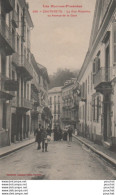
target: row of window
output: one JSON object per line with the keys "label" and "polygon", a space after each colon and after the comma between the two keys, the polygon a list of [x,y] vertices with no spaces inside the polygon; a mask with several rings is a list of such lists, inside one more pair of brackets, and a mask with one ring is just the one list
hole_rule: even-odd
{"label": "row of window", "polygon": [[97,96],[93,98],[91,103],[88,103],[86,106],[85,104],[80,107],[79,110],[79,118],[83,120],[85,120],[99,122],[99,118],[101,114],[101,108],[102,106],[101,101],[101,97],[99,96]]}
{"label": "row of window", "polygon": [[55,96],[53,97],[49,97],[49,104],[52,105],[54,103],[60,103],[60,96]]}
{"label": "row of window", "polygon": [[[87,98],[87,94],[89,94],[89,93],[92,89],[92,87],[94,83],[94,76],[100,71],[101,65],[101,53],[99,50],[93,62],[93,66],[92,71],[88,76],[85,82],[82,83],[81,88],[81,97]],[[109,43],[110,45],[109,39],[110,41],[110,35],[109,30],[106,34],[104,41],[103,41],[105,45],[105,54],[104,52],[105,58],[105,67],[103,68],[108,69],[109,66],[110,68],[110,48]],[[115,51],[116,51],[115,47],[116,49],[116,31],[114,31],[114,60],[116,63],[115,57],[116,59]],[[105,75],[105,72],[104,73]]]}

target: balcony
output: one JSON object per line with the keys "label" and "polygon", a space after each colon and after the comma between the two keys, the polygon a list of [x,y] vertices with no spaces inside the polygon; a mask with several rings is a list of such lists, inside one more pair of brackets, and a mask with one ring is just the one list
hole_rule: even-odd
{"label": "balcony", "polygon": [[14,10],[13,9],[12,22],[16,29],[17,28],[19,27],[19,20],[17,12]]}
{"label": "balcony", "polygon": [[31,110],[32,110],[32,101],[30,100],[25,99],[27,98],[20,97],[18,98],[17,111],[21,112],[25,112]]}
{"label": "balcony", "polygon": [[6,13],[8,13],[13,10],[14,4],[13,5],[14,0],[4,0],[2,1],[3,5],[4,9],[5,9]]}
{"label": "balcony", "polygon": [[[13,93],[8,90],[8,88],[6,91],[6,83],[8,80],[8,78],[7,77],[0,74],[0,99],[3,99],[1,98],[8,100],[10,100],[14,97]],[[11,81],[10,79],[9,81]]]}
{"label": "balcony", "polygon": [[34,90],[38,92],[40,90],[39,83],[40,82],[36,82],[38,81],[33,77],[31,84],[31,86],[32,86]]}
{"label": "balcony", "polygon": [[33,110],[31,112],[31,117],[33,118],[38,117],[39,111],[38,112],[37,108],[33,108]]}
{"label": "balcony", "polygon": [[96,73],[95,73],[93,77],[94,89],[97,91],[95,92],[99,92],[103,94],[106,93],[111,93],[112,90],[111,81],[113,78],[113,72],[114,68],[110,68],[112,67],[108,68],[100,68],[100,70]]}
{"label": "balcony", "polygon": [[7,79],[4,84],[4,86],[5,90],[10,91],[17,91],[19,87],[19,84],[17,80],[15,80]]}
{"label": "balcony", "polygon": [[21,75],[25,78],[25,80],[29,81],[30,80],[33,78],[33,70],[31,65],[24,55],[21,55],[19,59],[19,63],[17,67],[17,69]]}
{"label": "balcony", "polygon": [[15,39],[13,42],[13,39],[12,32],[11,32],[9,27],[7,25],[5,21],[0,14],[0,46],[4,48],[5,50],[6,55],[12,55],[15,51]]}

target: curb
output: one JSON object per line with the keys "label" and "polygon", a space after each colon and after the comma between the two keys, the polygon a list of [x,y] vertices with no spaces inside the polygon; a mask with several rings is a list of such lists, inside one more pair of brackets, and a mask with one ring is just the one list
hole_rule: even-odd
{"label": "curb", "polygon": [[116,167],[116,160],[115,160],[111,157],[110,157],[102,152],[98,150],[94,147],[90,145],[84,141],[82,140],[78,137],[74,135],[72,136],[82,143],[92,150],[92,151],[100,156],[111,164],[115,167]]}
{"label": "curb", "polygon": [[5,152],[2,154],[0,154],[0,158],[4,157],[19,150],[34,143],[34,140],[33,142],[26,144],[22,146],[20,146],[16,148],[9,151]]}

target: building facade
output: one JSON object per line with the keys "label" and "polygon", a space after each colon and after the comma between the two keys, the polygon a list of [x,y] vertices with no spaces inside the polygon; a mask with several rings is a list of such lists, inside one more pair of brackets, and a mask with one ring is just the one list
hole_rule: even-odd
{"label": "building facade", "polygon": [[72,79],[65,82],[63,87],[62,88],[62,115],[61,119],[62,121],[62,125],[63,129],[64,129],[66,125],[71,125],[75,128],[76,128],[78,121],[78,109],[79,101],[77,92],[76,87],[77,89],[77,80],[76,78],[72,78]]}
{"label": "building facade", "polygon": [[79,110],[80,130],[80,134],[91,139],[96,142],[102,143],[110,147],[116,146],[116,103],[115,99],[116,95],[116,0],[97,0],[96,3],[95,11],[92,29],[89,46],[88,51],[81,69],[78,77],[78,81],[81,87],[81,100],[79,104]]}
{"label": "building facade", "polygon": [[[49,82],[49,78],[46,67],[45,67],[42,65],[37,63],[37,71],[39,83],[39,100],[38,113],[39,111],[38,120],[38,124],[40,124],[44,126],[46,128],[47,128],[49,124],[51,119],[50,120],[51,115],[49,116],[47,116],[47,111],[49,110],[48,107],[48,85],[50,81]],[[43,114],[44,116],[42,119]]]}
{"label": "building facade", "polygon": [[59,126],[62,128],[61,120],[62,108],[62,87],[55,87],[53,88],[48,91],[49,107],[51,111],[53,117],[52,120],[52,129],[54,129],[54,127]]}
{"label": "building facade", "polygon": [[30,109],[32,108],[30,92],[29,87],[30,89],[30,81],[33,76],[32,68],[30,64],[30,29],[33,25],[28,9],[28,4],[24,0],[18,1],[19,0],[9,1],[5,1],[1,0],[0,3],[0,70],[1,74],[0,91],[0,111],[1,109],[0,126],[1,133],[0,140],[0,145],[3,146],[8,145],[12,142],[14,142],[17,140],[21,140],[26,137],[28,137],[29,127]]}
{"label": "building facade", "polygon": [[[32,112],[35,111],[36,113],[35,118],[37,118],[38,110],[39,108],[39,114],[41,109],[46,106],[48,97],[47,94],[48,87],[47,86],[49,80],[46,68],[41,65],[37,64],[32,57],[30,45],[30,32],[33,27],[33,23],[29,11],[29,6],[25,0],[1,0],[0,3],[0,147],[10,145],[11,142],[21,141],[24,139],[29,138],[31,132],[33,132],[32,125],[31,126]],[[36,122],[35,122],[37,127],[37,120]],[[37,68],[34,67],[37,66]]]}
{"label": "building facade", "polygon": [[42,113],[44,108],[48,107],[48,90],[49,78],[47,73],[47,69],[43,66],[37,63],[33,55],[31,55],[31,57],[33,68],[33,74],[34,72],[33,78],[31,82],[31,97],[33,104],[33,106],[31,112],[31,131],[34,132],[36,128],[37,130],[38,124],[40,124],[47,128],[48,123],[47,125],[48,122],[46,122],[43,120],[42,119]]}

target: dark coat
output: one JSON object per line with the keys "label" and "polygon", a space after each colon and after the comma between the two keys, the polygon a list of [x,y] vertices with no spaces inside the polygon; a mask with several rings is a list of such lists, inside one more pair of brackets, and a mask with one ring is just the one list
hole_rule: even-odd
{"label": "dark coat", "polygon": [[73,129],[70,127],[69,126],[68,133],[70,137],[72,137]]}
{"label": "dark coat", "polygon": [[43,129],[41,133],[41,139],[42,141],[46,139],[47,138],[47,134],[46,130]]}
{"label": "dark coat", "polygon": [[36,128],[35,134],[36,138],[36,142],[40,143],[41,141],[41,131],[37,129]]}

